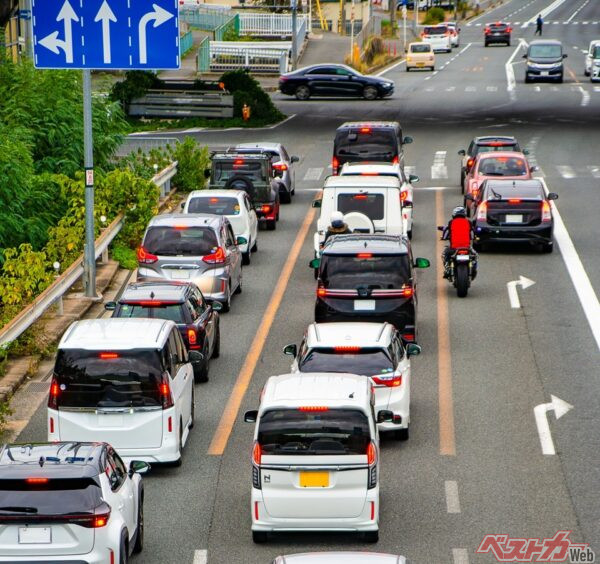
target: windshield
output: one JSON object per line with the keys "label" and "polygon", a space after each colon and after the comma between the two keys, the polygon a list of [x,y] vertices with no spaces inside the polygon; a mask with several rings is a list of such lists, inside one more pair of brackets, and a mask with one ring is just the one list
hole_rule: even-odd
{"label": "windshield", "polygon": [[242,176],[252,181],[259,181],[264,179],[262,161],[253,159],[240,158],[240,159],[227,160],[214,162],[213,169],[213,182],[225,183],[231,178],[235,176]]}
{"label": "windshield", "polygon": [[337,205],[337,210],[345,215],[352,212],[358,212],[364,214],[372,220],[380,220],[384,218],[384,205],[385,199],[383,194],[357,193],[359,194],[346,193],[338,194]]}
{"label": "windshield", "polygon": [[234,197],[214,197],[200,197],[194,198],[189,202],[188,213],[205,213],[217,215],[239,215],[241,211],[240,205],[238,199]]}
{"label": "windshield", "polygon": [[365,414],[360,411],[351,409],[324,409],[323,411],[304,411],[300,409],[284,409],[265,412],[260,419],[258,435],[258,441],[262,448],[264,454],[275,455],[297,454],[308,455],[325,455],[329,454],[360,455],[366,454],[368,445],[371,439],[368,420]]}
{"label": "windshield", "polygon": [[527,175],[527,167],[524,159],[516,157],[489,157],[491,158],[482,159],[479,166],[479,173],[488,176],[523,176]]}
{"label": "windshield", "polygon": [[499,146],[485,145],[475,145],[474,150],[473,157],[480,153],[492,152],[499,151],[511,151],[520,152],[520,148],[518,144],[514,143],[515,144],[506,143],[508,144],[497,145]]}
{"label": "windshield", "polygon": [[336,289],[357,289],[361,288],[376,289],[399,289],[410,282],[410,268],[408,255],[395,255],[373,256],[364,258],[353,255],[346,256],[340,255],[323,255],[321,262],[321,271],[320,275],[325,287]]}
{"label": "windshield", "polygon": [[431,52],[431,48],[430,44],[426,44],[422,43],[423,44],[414,44],[410,46],[410,49],[412,53],[427,53]]}
{"label": "windshield", "polygon": [[502,200],[513,199],[536,200],[540,200],[544,199],[543,187],[539,186],[511,186],[489,186],[486,199],[492,200],[497,199]]}
{"label": "windshield", "polygon": [[353,157],[359,157],[363,160],[391,160],[398,155],[398,142],[396,138],[395,131],[389,129],[381,130],[367,128],[352,130],[347,130],[337,131],[335,142],[335,154],[342,157],[352,156]]}
{"label": "windshield", "polygon": [[143,246],[146,251],[152,254],[166,256],[201,256],[213,254],[218,246],[217,238],[215,233],[211,228],[205,227],[160,227],[150,227],[144,238]]}
{"label": "windshield", "polygon": [[562,57],[562,47],[559,45],[531,45],[529,51],[528,58],[546,58],[557,59]]}
{"label": "windshield", "polygon": [[186,323],[181,304],[168,304],[157,306],[147,306],[139,304],[123,303],[118,308],[114,317],[123,318],[149,318],[171,320],[180,324]]}
{"label": "windshield", "polygon": [[157,350],[138,349],[115,352],[107,352],[72,349],[62,349],[58,351],[54,373],[59,387],[58,402],[60,407],[152,407],[161,405],[159,390],[163,371],[160,356]]}
{"label": "windshield", "polygon": [[333,348],[311,349],[299,363],[300,372],[327,372],[350,373],[368,376],[393,373],[395,368],[385,349],[363,349],[350,353]]}

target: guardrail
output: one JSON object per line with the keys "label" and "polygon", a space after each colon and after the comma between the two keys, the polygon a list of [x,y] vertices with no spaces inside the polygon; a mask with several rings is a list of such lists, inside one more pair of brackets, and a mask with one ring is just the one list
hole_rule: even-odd
{"label": "guardrail", "polygon": [[180,57],[182,57],[193,48],[193,35],[191,31],[189,31],[180,37],[179,47],[180,49]]}
{"label": "guardrail", "polygon": [[233,117],[233,96],[217,91],[162,90],[150,90],[143,96],[132,100],[127,106],[127,113],[131,116],[159,117],[168,118],[201,117],[213,117],[224,118]]}
{"label": "guardrail", "polygon": [[[56,280],[29,304],[15,317],[0,329],[0,348],[15,340],[46,312],[52,305],[58,302],[60,310],[62,303],[62,297],[83,274],[83,262],[84,258],[83,254],[66,269]],[[97,259],[105,254],[110,244],[121,230],[125,217],[120,213],[95,241],[95,258]],[[153,177],[152,181],[160,187],[162,198],[170,191],[170,181],[177,171],[177,162],[175,162]]]}
{"label": "guardrail", "polygon": [[[288,14],[243,13],[239,15],[240,21],[240,35],[249,35],[263,37],[292,37],[292,16]],[[305,30],[308,25],[308,17],[303,15],[297,15],[297,28],[304,24]]]}
{"label": "guardrail", "polygon": [[[209,52],[209,69],[203,68],[198,70],[222,71],[243,68],[258,72],[264,72],[283,73],[287,72],[289,65],[289,58],[291,50],[291,42],[217,42],[211,41],[208,46]],[[200,62],[200,53],[198,58]]]}

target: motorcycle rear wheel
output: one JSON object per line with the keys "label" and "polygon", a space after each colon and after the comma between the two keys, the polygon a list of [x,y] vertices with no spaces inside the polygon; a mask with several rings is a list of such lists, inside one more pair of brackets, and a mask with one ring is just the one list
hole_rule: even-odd
{"label": "motorcycle rear wheel", "polygon": [[468,293],[469,283],[469,269],[468,264],[463,264],[456,265],[455,272],[455,284],[457,292],[457,296],[461,298],[466,297]]}

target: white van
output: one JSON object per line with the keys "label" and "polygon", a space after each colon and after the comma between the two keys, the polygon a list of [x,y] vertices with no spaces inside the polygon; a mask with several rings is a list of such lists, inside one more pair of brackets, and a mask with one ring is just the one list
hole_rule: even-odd
{"label": "white van", "polygon": [[[320,530],[361,532],[366,542],[377,542],[379,526],[379,440],[374,411],[374,395],[368,379],[352,374],[299,373],[271,377],[264,386],[258,411],[245,412],[245,422],[256,422],[252,460],[252,481],[251,504],[253,542],[265,542],[270,531],[311,531]],[[378,418],[392,418],[391,412],[379,412]]]}
{"label": "white van", "polygon": [[383,233],[393,235],[407,235],[407,222],[403,220],[402,203],[402,187],[398,178],[393,176],[374,176],[366,175],[354,176],[346,175],[344,176],[331,176],[326,179],[321,195],[313,203],[313,207],[320,208],[321,212],[317,224],[317,231],[314,236],[315,257],[320,257],[320,251],[325,241],[326,233],[331,221],[331,214],[335,211],[343,212],[345,221],[353,232],[360,233]]}
{"label": "white van", "polygon": [[176,324],[172,321],[156,319],[111,318],[75,322],[66,331],[59,344],[49,395],[47,415],[49,441],[102,441],[111,444],[122,458],[128,461],[133,459],[151,462],[179,464],[184,446],[194,421],[194,382],[192,362],[201,362],[202,354],[195,351],[187,351]]}
{"label": "white van", "polygon": [[590,42],[588,50],[585,56],[585,75],[590,77],[591,81],[594,82],[600,80],[600,40],[594,40]]}

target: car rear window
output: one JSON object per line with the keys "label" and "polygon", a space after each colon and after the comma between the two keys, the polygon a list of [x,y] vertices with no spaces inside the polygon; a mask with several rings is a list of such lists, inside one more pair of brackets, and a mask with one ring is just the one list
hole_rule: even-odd
{"label": "car rear window", "polygon": [[235,176],[242,176],[252,180],[259,180],[263,179],[262,162],[257,160],[240,158],[235,160],[219,161],[214,164],[214,170],[213,181],[225,183],[231,178]]}
{"label": "car rear window", "polygon": [[218,246],[217,237],[213,229],[206,227],[187,227],[157,226],[155,227],[150,227],[144,238],[143,246],[149,253],[161,256],[201,256],[212,254]]}
{"label": "car rear window", "polygon": [[324,254],[321,259],[320,276],[325,286],[334,289],[351,289],[356,290],[360,288],[375,289],[398,289],[410,282],[410,263],[408,255],[386,255],[363,257],[355,255],[340,255]]}
{"label": "car rear window", "polygon": [[325,348],[311,349],[300,361],[299,366],[300,372],[325,372],[350,373],[368,376],[372,376],[391,373],[394,371],[394,365],[386,350],[374,348],[362,348],[356,351],[348,352],[348,347],[335,347],[333,348]]}
{"label": "car rear window", "polygon": [[474,146],[474,150],[473,157],[480,153],[488,152],[501,151],[510,151],[521,152],[520,146],[516,143],[508,143],[510,142],[499,144],[500,142],[497,144],[483,144]]}
{"label": "car rear window", "polygon": [[59,390],[57,400],[59,407],[83,407],[87,408],[110,407],[152,407],[162,405],[159,390],[163,370],[160,356],[158,350],[141,349],[118,351],[95,351],[75,349],[59,349],[57,356],[54,373]]}
{"label": "car rear window", "polygon": [[508,28],[508,24],[502,24],[489,24],[489,28],[493,31],[504,31]]}
{"label": "car rear window", "polygon": [[424,34],[427,35],[443,35],[448,31],[448,27],[446,26],[438,26],[432,27],[428,26],[424,28]]}
{"label": "car rear window", "polygon": [[145,305],[142,303],[121,303],[117,309],[115,317],[122,318],[149,318],[170,320],[180,324],[185,323],[184,313],[181,304]]}
{"label": "car rear window", "polygon": [[545,198],[545,195],[541,186],[527,186],[510,185],[506,186],[487,186],[486,199],[492,200],[497,199],[514,199],[541,200]]}
{"label": "car rear window", "polygon": [[377,129],[367,127],[354,130],[341,130],[336,133],[334,153],[341,158],[350,157],[364,161],[391,161],[394,157],[398,156],[398,148],[399,142],[394,129]]}
{"label": "car rear window", "polygon": [[212,196],[208,197],[199,197],[191,199],[188,208],[188,213],[205,213],[217,215],[239,215],[241,211],[240,205],[238,199],[234,197]]}
{"label": "car rear window", "polygon": [[412,53],[427,53],[431,52],[431,45],[424,43],[420,43],[422,44],[417,44],[411,45],[410,49]]}
{"label": "car rear window", "polygon": [[353,409],[333,409],[321,408],[317,411],[306,411],[301,409],[278,409],[265,412],[259,420],[258,441],[265,455],[359,455],[366,454],[371,437],[367,416],[363,412]]}
{"label": "car rear window", "polygon": [[490,157],[481,160],[478,171],[481,174],[488,176],[523,176],[527,175],[527,168],[525,160],[523,158],[515,157]]}
{"label": "car rear window", "polygon": [[380,220],[384,218],[384,209],[385,199],[383,194],[365,193],[343,193],[338,195],[337,202],[337,209],[344,214],[354,212],[358,212],[364,214],[372,220]]}

